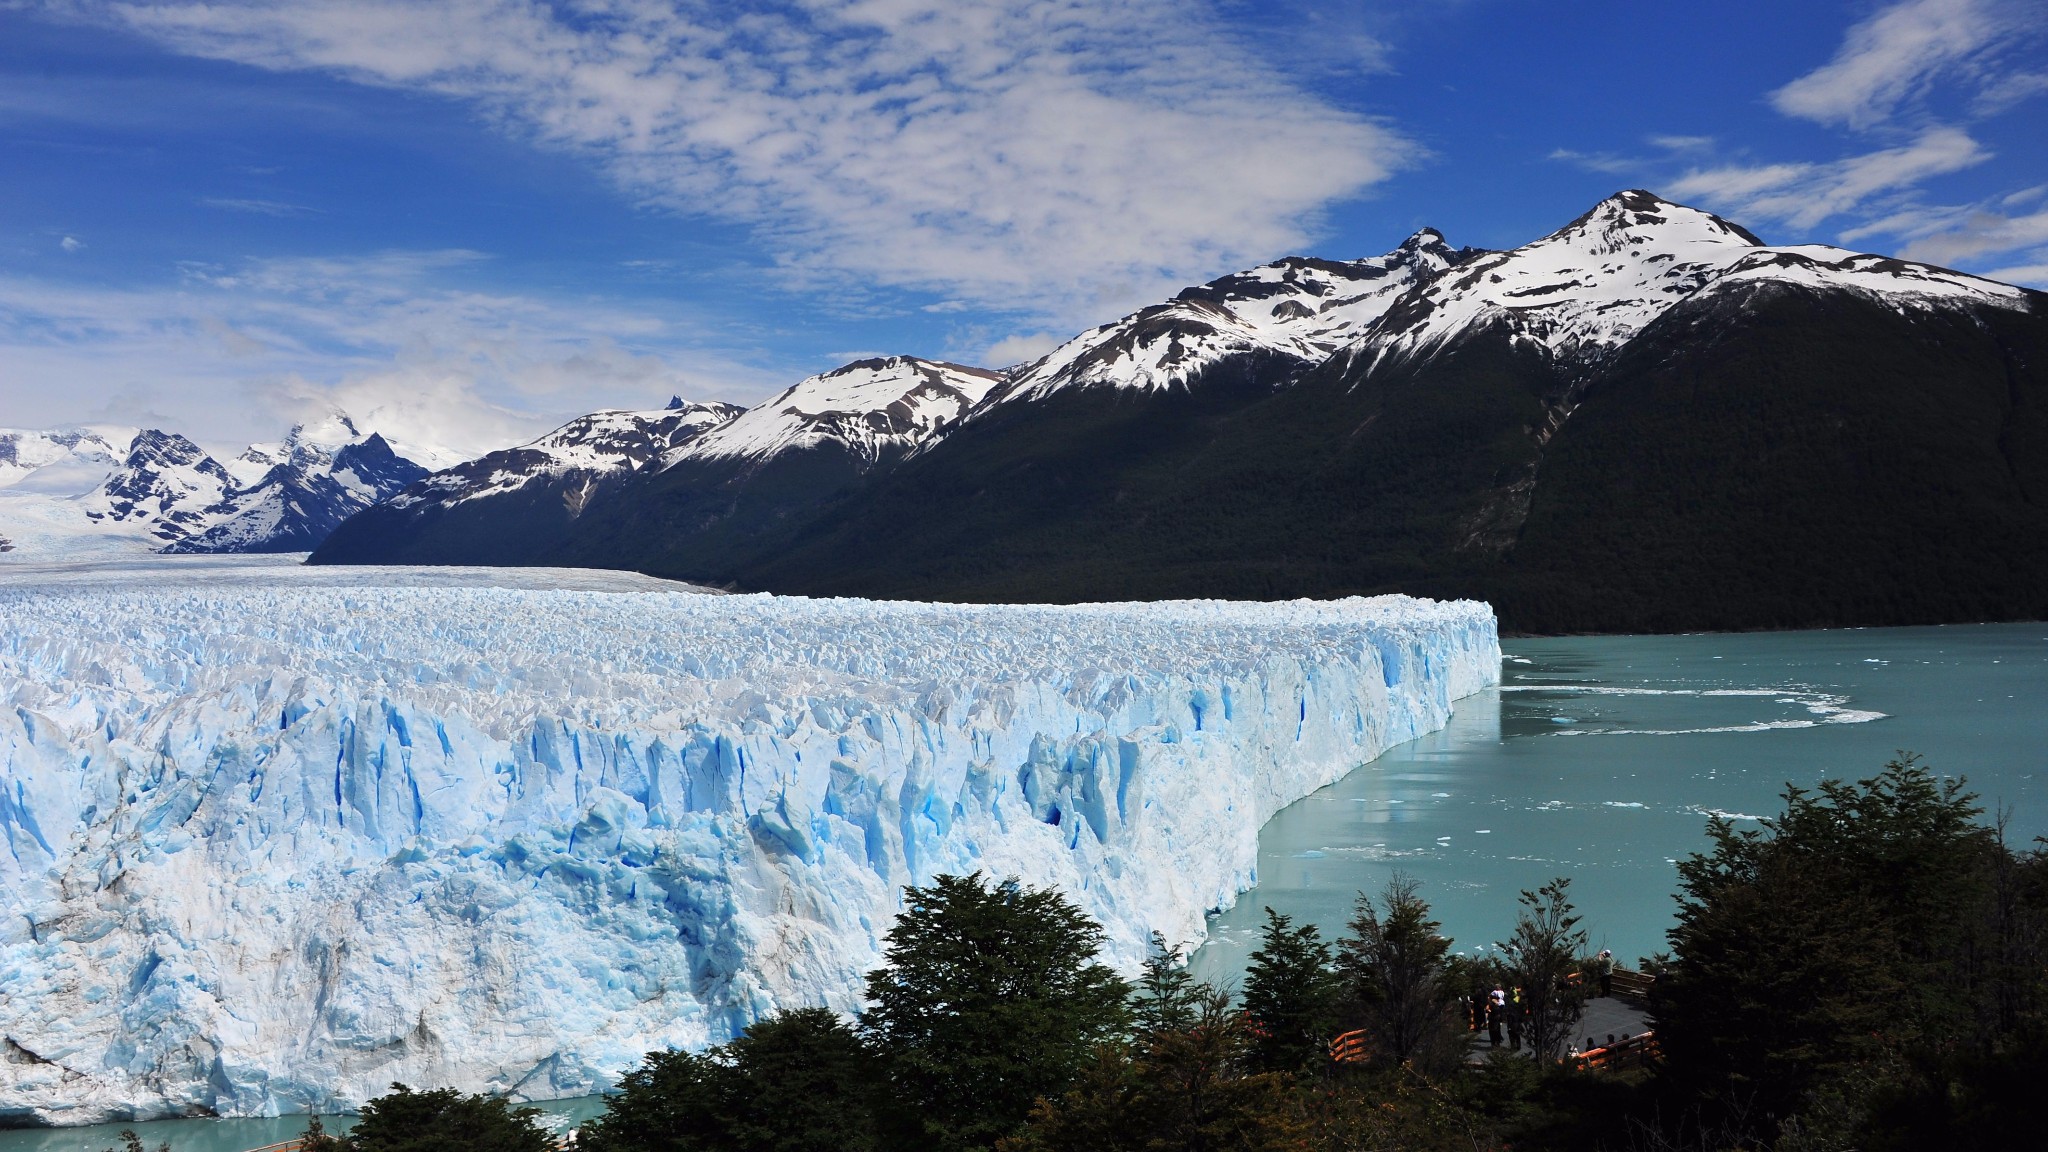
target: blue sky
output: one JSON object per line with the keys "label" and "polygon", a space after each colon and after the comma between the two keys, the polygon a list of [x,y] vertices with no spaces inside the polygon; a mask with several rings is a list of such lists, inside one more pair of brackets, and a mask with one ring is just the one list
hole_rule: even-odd
{"label": "blue sky", "polygon": [[1835,242],[2048,287],[2048,8],[2033,0],[1664,4],[1478,0],[1407,2],[790,0],[760,4],[635,0],[379,2],[15,0],[0,11],[0,427],[96,420],[166,425],[218,446],[277,435],[293,420],[332,406],[470,451],[514,440],[596,406],[656,406],[672,393],[745,403],[853,357],[896,351],[1001,366],[1188,284],[1290,253],[1377,255],[1426,224],[1458,244],[1508,247],[1550,232],[1613,190],[1636,185],[1722,212],[1776,242]]}

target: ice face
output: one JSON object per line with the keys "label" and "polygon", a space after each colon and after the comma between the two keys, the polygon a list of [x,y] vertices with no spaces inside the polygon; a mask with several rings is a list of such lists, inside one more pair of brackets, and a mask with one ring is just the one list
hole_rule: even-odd
{"label": "ice face", "polygon": [[0,595],[0,906],[0,1114],[63,1123],[187,1112],[248,1115],[348,1107],[398,1081],[546,1098],[599,1090],[652,1048],[718,1043],[771,1009],[811,1003],[852,1011],[907,884],[973,869],[1059,887],[1108,928],[1114,962],[1132,968],[1151,929],[1185,941],[1254,881],[1257,829],[1273,812],[1398,742],[1443,725],[1454,699],[1498,681],[1496,622],[1485,604],[1386,597],[1328,602],[988,607],[538,588],[531,572],[496,587],[424,586],[407,576],[351,569],[352,583],[221,568],[202,579],[16,577]]}

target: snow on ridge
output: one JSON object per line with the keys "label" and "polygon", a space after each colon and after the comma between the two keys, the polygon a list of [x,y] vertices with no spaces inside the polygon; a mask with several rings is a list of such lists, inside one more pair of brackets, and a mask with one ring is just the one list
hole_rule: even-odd
{"label": "snow on ridge", "polygon": [[584,472],[594,477],[631,471],[658,460],[711,429],[730,422],[744,410],[730,404],[685,402],[677,398],[667,408],[655,410],[601,410],[576,418],[530,442],[491,453],[430,476],[387,502],[400,510],[426,504],[453,505],[522,488],[538,479],[551,479]]}
{"label": "snow on ridge", "polygon": [[1613,195],[1559,231],[1519,248],[1485,255],[1435,280],[1392,309],[1351,353],[1384,360],[1431,352],[1465,332],[1501,322],[1560,357],[1593,358],[1622,345],[1677,302],[1731,281],[1765,279],[1876,294],[1904,302],[1972,302],[2025,308],[2025,293],[2011,286],[1926,265],[1823,246],[1769,246],[1749,232],[1713,214],[1634,190]]}
{"label": "snow on ridge", "polygon": [[912,449],[941,434],[1005,379],[1000,372],[908,356],[860,360],[806,379],[668,455],[667,465],[682,459],[767,458],[835,439],[870,464],[892,449]]}
{"label": "snow on ridge", "polygon": [[75,495],[96,486],[112,471],[139,429],[119,426],[89,425],[47,430],[0,429],[0,489],[20,489],[55,495]]}
{"label": "snow on ridge", "polygon": [[1314,364],[1366,330],[1407,293],[1471,256],[1451,249],[1435,229],[1423,229],[1386,255],[1351,261],[1290,257],[1184,290],[1176,298],[1085,332],[1019,372],[997,402],[1037,399],[1069,387],[1103,385],[1153,391],[1180,386],[1214,363],[1257,352]]}
{"label": "snow on ridge", "polygon": [[0,1030],[36,1057],[0,1063],[0,1112],[66,1122],[207,1108],[229,1115],[330,1108],[366,1098],[393,1079],[549,1097],[597,1090],[654,1046],[711,1044],[780,1005],[853,1007],[905,883],[977,868],[1059,886],[1107,925],[1116,961],[1133,965],[1151,928],[1185,940],[1255,879],[1257,829],[1278,808],[1448,718],[1452,700],[1498,681],[1496,624],[1484,604],[1385,597],[1327,602],[967,606],[673,593],[426,587],[359,572],[356,585],[25,582],[0,587],[0,666],[15,705],[0,717],[0,982]]}

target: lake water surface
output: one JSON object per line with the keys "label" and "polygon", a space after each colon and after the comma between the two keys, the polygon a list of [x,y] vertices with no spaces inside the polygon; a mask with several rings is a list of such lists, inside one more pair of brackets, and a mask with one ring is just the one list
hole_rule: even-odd
{"label": "lake water surface", "polygon": [[1239,980],[1268,906],[1339,935],[1360,889],[1376,893],[1397,869],[1415,877],[1459,951],[1505,939],[1512,929],[1518,892],[1566,875],[1595,947],[1610,947],[1624,963],[1665,947],[1664,934],[1673,921],[1674,861],[1704,848],[1708,814],[1724,812],[1744,828],[1781,810],[1784,784],[1872,777],[1901,750],[1916,752],[1942,775],[1962,775],[1987,808],[2009,808],[2011,841],[2021,846],[2048,832],[2048,624],[2021,624],[1682,636],[1560,638],[1504,641],[1503,687],[1461,702],[1448,729],[1405,745],[1278,814],[1260,834],[1259,886],[1211,921],[1211,940],[1194,958],[1198,976],[1227,983]]}
{"label": "lake water surface", "polygon": [[[306,1130],[309,1118],[303,1114],[269,1118],[192,1118],[55,1128],[0,1130],[0,1152],[122,1152],[121,1130],[133,1129],[151,1152],[166,1142],[174,1152],[241,1152],[295,1139]],[[544,1113],[537,1122],[556,1133],[581,1124],[604,1111],[603,1097],[591,1096],[532,1104]],[[346,1131],[353,1123],[350,1117],[326,1118],[325,1127],[331,1134]]]}

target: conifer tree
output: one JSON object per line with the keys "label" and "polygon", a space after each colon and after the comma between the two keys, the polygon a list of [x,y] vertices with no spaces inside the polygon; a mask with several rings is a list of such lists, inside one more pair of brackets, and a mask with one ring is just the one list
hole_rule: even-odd
{"label": "conifer tree", "polygon": [[1534,891],[1522,890],[1519,900],[1523,907],[1510,940],[1495,945],[1505,953],[1506,973],[1518,990],[1523,1033],[1538,1056],[1554,1059],[1561,1057],[1584,1011],[1585,988],[1566,985],[1587,945],[1587,937],[1568,897],[1570,880],[1561,876]]}
{"label": "conifer tree", "polygon": [[621,1082],[620,1091],[607,1100],[606,1114],[583,1129],[577,1145],[585,1152],[867,1152],[876,1147],[872,1112],[875,1083],[871,1058],[847,1024],[827,1008],[807,1008],[780,1013],[755,1023],[741,1037],[699,1055],[673,1050],[653,1053]]}
{"label": "conifer tree", "polygon": [[1261,945],[1248,964],[1242,1007],[1255,1036],[1252,1048],[1252,1060],[1265,1070],[1293,1072],[1314,1067],[1328,1060],[1327,1045],[1336,1017],[1341,985],[1332,967],[1331,952],[1313,923],[1294,927],[1292,919],[1267,907]]}
{"label": "conifer tree", "polygon": [[1441,924],[1429,917],[1429,905],[1419,897],[1417,881],[1398,872],[1389,881],[1378,904],[1360,892],[1348,935],[1338,943],[1339,969],[1358,1005],[1375,1049],[1396,1064],[1413,1061],[1431,1068],[1460,1058],[1462,1035],[1451,1016],[1456,991],[1448,978],[1450,940],[1437,932]]}
{"label": "conifer tree", "polygon": [[1013,878],[992,886],[980,876],[941,876],[929,886],[905,889],[905,908],[889,934],[884,967],[871,974],[866,987],[870,1007],[860,1023],[868,1044],[880,1057],[892,1101],[886,1132],[890,1147],[954,1150],[985,1148],[1019,1128],[1037,1099],[1063,1093],[1094,1057],[1096,1047],[1128,1035],[1130,987],[1096,958],[1103,939],[1102,929],[1055,890],[1028,888]]}
{"label": "conifer tree", "polygon": [[352,1152],[555,1152],[554,1138],[536,1122],[542,1111],[531,1107],[514,1107],[504,1098],[464,1094],[451,1088],[415,1092],[402,1083],[393,1083],[391,1093],[366,1102],[345,1141]]}
{"label": "conifer tree", "polygon": [[1168,945],[1161,933],[1154,931],[1142,974],[1134,991],[1132,1004],[1134,1023],[1140,1040],[1158,1033],[1186,1030],[1194,1025],[1207,991],[1205,986],[1197,985],[1188,969],[1184,944]]}

